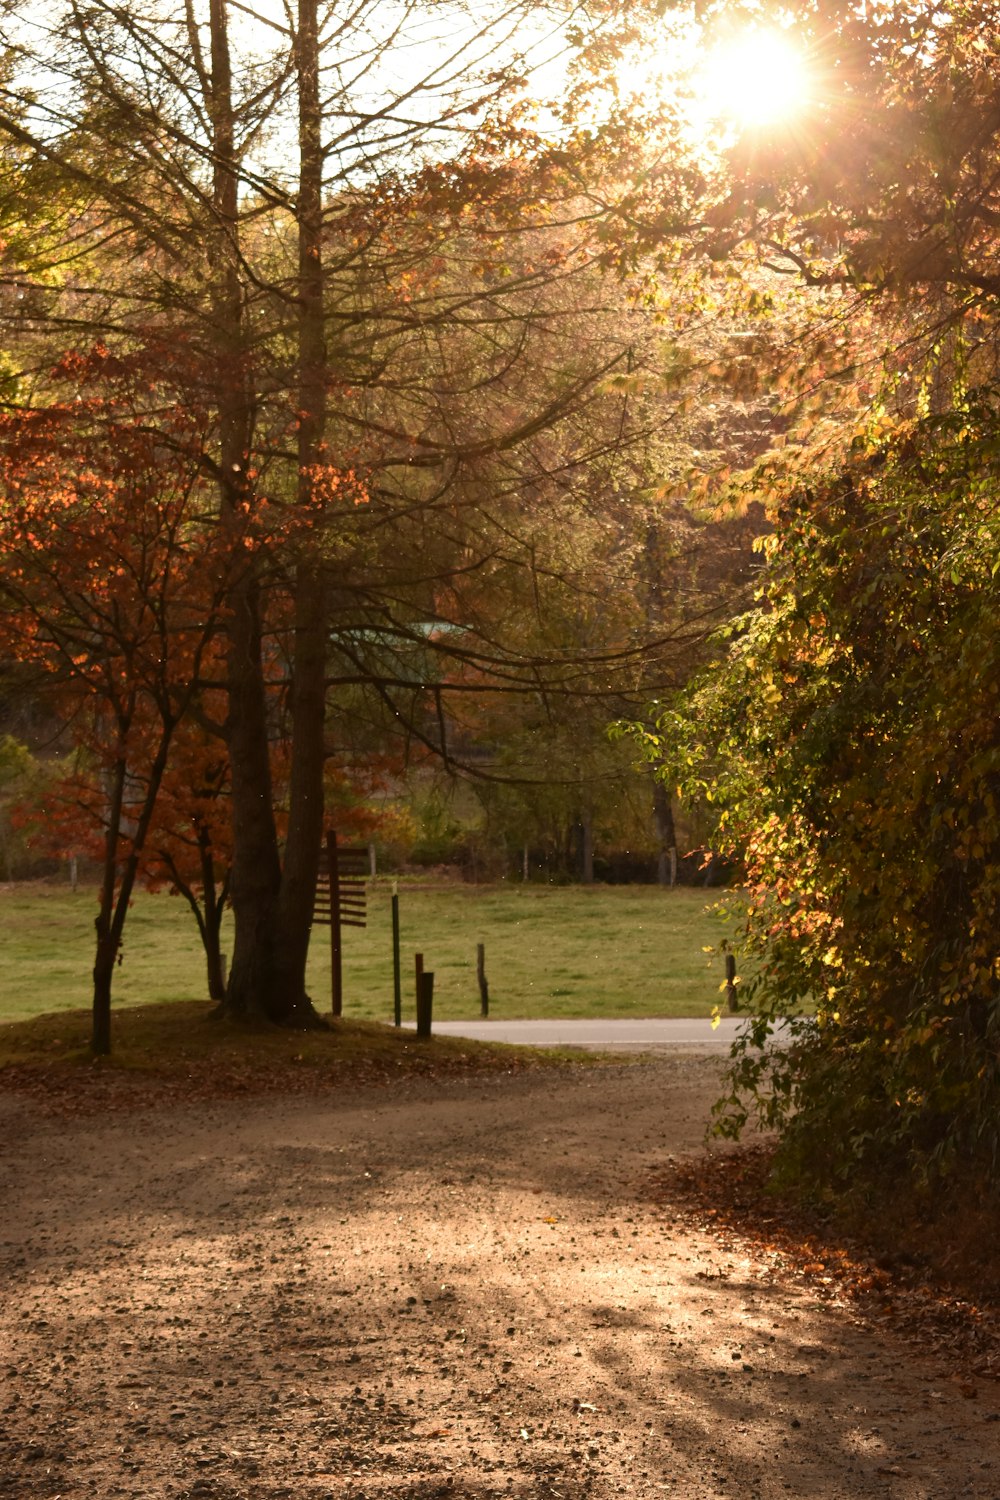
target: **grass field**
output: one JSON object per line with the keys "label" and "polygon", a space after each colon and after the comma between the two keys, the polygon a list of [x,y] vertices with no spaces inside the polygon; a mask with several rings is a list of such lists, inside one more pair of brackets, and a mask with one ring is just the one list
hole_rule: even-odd
{"label": "grass field", "polygon": [[[719,904],[717,893],[682,888],[671,891],[648,887],[548,887],[516,884],[481,887],[404,880],[399,885],[404,1018],[413,1017],[413,953],[423,951],[426,968],[435,971],[435,1015],[442,1020],[479,1015],[475,944],[484,942],[493,1017],[707,1015],[718,1001],[724,966],[717,945],[730,929],[712,908]],[[95,904],[93,892],[50,884],[0,886],[0,1020],[12,1020],[89,1005]],[[192,917],[179,897],[138,895],[126,926],[123,961],[114,981],[116,1006],[203,998],[205,990],[201,950]],[[391,882],[382,878],[370,884],[368,928],[345,930],[345,1016],[366,1020],[392,1020]],[[329,929],[314,931],[309,974],[310,990],[321,1011],[330,1008]],[[722,906],[739,898],[722,896]]]}

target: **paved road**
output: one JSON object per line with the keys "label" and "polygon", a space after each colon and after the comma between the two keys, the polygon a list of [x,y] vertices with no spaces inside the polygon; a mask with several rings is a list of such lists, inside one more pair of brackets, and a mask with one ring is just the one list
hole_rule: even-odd
{"label": "paved road", "polygon": [[440,1035],[536,1046],[572,1046],[595,1049],[636,1051],[685,1049],[725,1054],[742,1022],[742,1018],[725,1016],[714,1031],[709,1018],[586,1019],[506,1020],[500,1019],[434,1022],[434,1032]]}

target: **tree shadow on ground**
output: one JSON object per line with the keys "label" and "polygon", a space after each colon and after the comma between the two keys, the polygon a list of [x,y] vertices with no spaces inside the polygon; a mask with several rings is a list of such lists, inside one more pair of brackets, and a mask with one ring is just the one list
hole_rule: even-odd
{"label": "tree shadow on ground", "polygon": [[620,1495],[838,1496],[990,1494],[977,1464],[1000,1463],[1000,1424],[932,1369],[910,1367],[895,1344],[816,1304],[807,1285],[781,1283],[769,1266],[687,1227],[676,1230],[635,1188],[669,1152],[698,1148],[706,1078],[678,1069],[618,1070],[587,1080],[512,1080],[510,1086],[411,1090],[403,1100],[375,1091],[341,1109],[329,1100],[229,1105],[205,1111],[24,1129],[9,1175],[3,1254],[9,1284],[0,1319],[14,1385],[0,1457],[0,1495],[215,1496],[219,1500],[335,1495],[346,1500],[517,1495],[573,1500]]}

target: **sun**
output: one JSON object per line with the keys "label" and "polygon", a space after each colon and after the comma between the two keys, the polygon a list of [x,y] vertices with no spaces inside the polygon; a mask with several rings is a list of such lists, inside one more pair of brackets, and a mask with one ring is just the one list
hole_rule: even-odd
{"label": "sun", "polygon": [[790,123],[809,101],[811,90],[809,68],[803,52],[786,33],[776,30],[754,29],[729,38],[715,47],[700,68],[697,88],[705,113],[744,130]]}

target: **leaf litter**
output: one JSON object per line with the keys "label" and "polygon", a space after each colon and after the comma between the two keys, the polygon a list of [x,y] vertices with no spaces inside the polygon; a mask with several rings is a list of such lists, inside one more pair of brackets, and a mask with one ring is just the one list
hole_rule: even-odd
{"label": "leaf litter", "polygon": [[[919,1346],[922,1355],[941,1356],[965,1399],[975,1399],[980,1393],[977,1382],[1000,1381],[1000,1305],[990,1285],[956,1285],[943,1265],[901,1249],[891,1221],[883,1221],[881,1236],[874,1221],[867,1234],[843,1232],[834,1219],[774,1190],[769,1180],[774,1158],[774,1145],[757,1143],[733,1150],[676,1160],[655,1175],[652,1196],[669,1206],[677,1221],[707,1230],[726,1251],[751,1249],[762,1263],[764,1277],[776,1283],[792,1277],[805,1284],[820,1306],[847,1310],[859,1321],[882,1327]],[[991,1384],[981,1394],[997,1399]]]}

